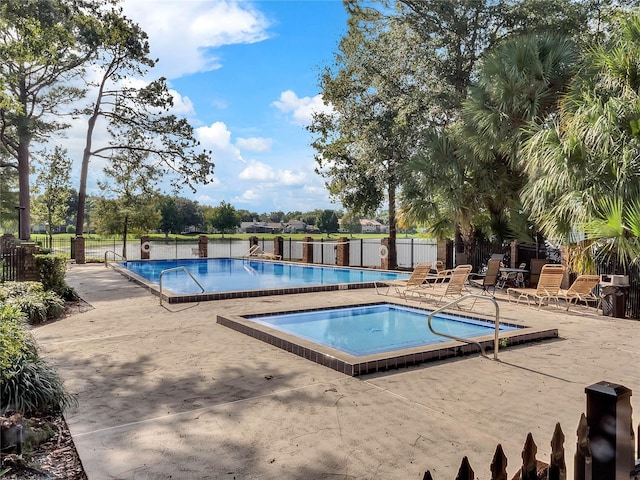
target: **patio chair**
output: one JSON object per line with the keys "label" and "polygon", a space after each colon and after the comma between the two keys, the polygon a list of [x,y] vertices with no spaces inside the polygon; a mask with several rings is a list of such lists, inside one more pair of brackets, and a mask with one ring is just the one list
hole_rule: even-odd
{"label": "patio chair", "polygon": [[565,300],[567,305],[567,312],[573,303],[585,302],[588,307],[589,302],[596,302],[596,310],[600,308],[601,298],[592,293],[600,281],[600,275],[579,275],[567,290],[561,290],[558,297]]}
{"label": "patio chair", "polygon": [[[511,284],[515,287],[524,287],[524,273],[515,271],[507,271],[501,270],[498,282],[498,288],[503,288],[509,284]],[[520,263],[517,269],[524,270],[526,267],[526,263]]]}
{"label": "patio chair", "polygon": [[[501,261],[498,259],[488,259],[486,272],[479,274],[471,274],[469,278],[469,282],[471,285],[482,289],[482,294],[488,294],[495,295],[495,290],[499,280],[500,274],[500,269]],[[493,288],[493,293],[489,293],[489,288]]]}
{"label": "patio chair", "polygon": [[565,268],[563,265],[555,264],[545,264],[542,268],[536,288],[507,288],[507,294],[510,302],[512,302],[512,293],[517,295],[517,304],[522,300],[526,300],[528,305],[531,305],[530,300],[534,300],[537,304],[539,310],[544,301],[548,302],[553,299],[556,301],[556,306],[559,307],[558,299],[561,283],[563,279]]}
{"label": "patio chair", "polygon": [[549,263],[549,259],[531,259],[530,262],[530,269],[529,267],[530,272],[528,280],[529,286],[531,288],[537,287],[538,280],[543,266]]}
{"label": "patio chair", "polygon": [[470,273],[472,269],[472,265],[461,265],[452,270],[451,274],[447,276],[448,280],[446,283],[434,284],[432,288],[412,291],[415,294],[426,300],[435,300],[437,306],[444,298],[449,298],[454,299],[462,296]]}
{"label": "patio chair", "polygon": [[273,254],[274,253],[264,251],[261,247],[257,245],[253,245],[245,256],[245,258],[257,258],[273,260],[281,260],[281,256]]}
{"label": "patio chair", "polygon": [[[387,295],[392,287],[395,288],[396,293],[403,298],[406,298],[407,291],[422,288],[430,288],[429,284],[425,282],[431,271],[432,262],[426,263],[417,263],[410,277],[405,280],[389,280],[375,281],[374,285],[377,294],[381,294]],[[386,287],[386,291],[382,293],[381,292],[382,287]]]}
{"label": "patio chair", "polygon": [[429,280],[433,283],[441,283],[445,281],[453,273],[454,269],[446,269],[443,261],[437,260],[434,267],[436,272],[435,274],[429,274]]}

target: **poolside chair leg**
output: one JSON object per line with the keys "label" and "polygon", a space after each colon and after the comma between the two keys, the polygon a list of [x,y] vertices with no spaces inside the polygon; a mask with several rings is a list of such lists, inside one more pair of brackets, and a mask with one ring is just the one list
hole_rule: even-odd
{"label": "poolside chair leg", "polygon": [[[391,287],[389,284],[385,285],[387,288],[386,292],[384,294],[380,293],[380,292],[381,289],[383,284],[378,285],[378,282],[374,282],[374,287],[376,291],[376,294],[381,295],[388,295],[389,290]],[[380,288],[380,290],[379,291],[379,286]]]}

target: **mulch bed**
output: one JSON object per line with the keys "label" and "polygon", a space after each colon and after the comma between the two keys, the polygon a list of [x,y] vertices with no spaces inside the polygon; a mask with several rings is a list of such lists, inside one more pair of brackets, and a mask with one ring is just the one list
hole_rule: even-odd
{"label": "mulch bed", "polygon": [[[33,451],[25,452],[21,456],[14,453],[2,454],[2,467],[0,467],[0,476],[3,480],[31,479],[36,480],[51,479],[88,480],[78,455],[67,425],[62,415],[42,417],[28,417],[29,422],[50,427],[53,431],[53,435],[47,440],[36,446]],[[5,469],[9,469],[3,477],[1,474]]]}

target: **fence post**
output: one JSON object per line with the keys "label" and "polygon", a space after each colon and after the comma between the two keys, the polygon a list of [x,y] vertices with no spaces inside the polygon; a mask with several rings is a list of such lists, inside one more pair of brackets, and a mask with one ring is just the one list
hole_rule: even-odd
{"label": "fence post", "polygon": [[465,456],[463,459],[457,475],[455,480],[475,480],[475,473],[471,467],[467,457]]}
{"label": "fence post", "polygon": [[510,255],[511,263],[510,267],[512,268],[516,268],[520,262],[519,263],[518,252],[518,244],[515,240],[510,243]]}
{"label": "fence post", "polygon": [[391,238],[387,237],[382,239],[379,252],[380,258],[380,267],[385,270],[389,270],[394,268],[398,265],[394,265],[394,259],[391,258],[395,249],[395,244],[393,243]]}
{"label": "fence post", "polygon": [[302,262],[312,264],[313,262],[313,237],[304,237],[302,245]]}
{"label": "fence post", "polygon": [[275,236],[274,239],[274,255],[279,256],[282,260],[284,257],[284,241],[282,236]]}
{"label": "fence post", "polygon": [[507,474],[506,470],[507,464],[507,459],[502,448],[501,444],[498,444],[495,452],[492,461],[490,468],[492,475],[492,480],[507,480]]}
{"label": "fence post", "polygon": [[586,465],[586,475],[585,480],[628,480],[635,465],[635,459],[630,399],[632,391],[621,385],[602,381],[585,388],[587,399],[587,421],[589,429],[589,442],[592,458],[592,463]]}
{"label": "fence post", "polygon": [[201,235],[199,236],[198,247],[198,257],[201,258],[208,258],[208,237],[205,235]]}
{"label": "fence post", "polygon": [[413,269],[414,267],[414,240],[412,237],[410,240],[410,268]]}
{"label": "fence post", "polygon": [[350,262],[350,243],[348,237],[340,237],[336,246],[336,264],[339,266],[349,266]]}
{"label": "fence post", "polygon": [[591,464],[591,455],[589,447],[589,440],[588,436],[589,434],[587,420],[585,414],[583,413],[580,418],[577,430],[577,435],[576,452],[574,456],[574,480],[586,480],[586,473],[585,468],[587,464]]}
{"label": "fence post", "polygon": [[[140,237],[141,260],[148,260],[150,259],[150,255],[151,247],[150,237],[146,235],[144,235]],[[126,253],[127,252],[123,252],[125,255],[123,255],[126,259]]]}
{"label": "fence post", "polygon": [[438,240],[437,245],[437,260],[442,261],[446,268],[453,268],[453,242],[450,240]]}
{"label": "fence post", "polygon": [[40,281],[40,273],[36,263],[34,255],[38,254],[39,248],[37,244],[30,242],[24,242],[19,245],[18,250],[19,259],[17,277],[17,281]]}
{"label": "fence post", "polygon": [[547,480],[566,480],[566,469],[564,445],[565,437],[562,431],[560,423],[557,422],[551,442],[551,456],[549,466]]}
{"label": "fence post", "polygon": [[536,458],[537,450],[537,446],[534,441],[531,433],[528,433],[522,453],[522,457],[521,480],[537,480],[537,476],[538,462]]}
{"label": "fence post", "polygon": [[85,239],[81,234],[75,237],[74,251],[76,264],[84,264],[86,260],[85,253]]}

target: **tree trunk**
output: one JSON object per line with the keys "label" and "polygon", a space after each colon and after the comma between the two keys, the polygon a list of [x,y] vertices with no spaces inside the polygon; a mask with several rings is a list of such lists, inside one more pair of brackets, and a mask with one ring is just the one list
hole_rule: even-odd
{"label": "tree trunk", "polygon": [[86,203],[86,188],[89,162],[92,155],[91,149],[92,145],[92,135],[98,118],[100,114],[100,108],[107,75],[105,75],[102,80],[94,108],[93,112],[88,121],[88,126],[85,145],[83,152],[80,181],[78,192],[77,217],[76,222],[76,236],[82,236],[84,229],[84,223]]}
{"label": "tree trunk", "polygon": [[92,133],[97,119],[97,115],[93,115],[88,122],[88,128],[85,147],[83,154],[81,169],[80,183],[78,191],[77,216],[76,221],[76,236],[82,236],[84,229],[84,222],[86,203],[86,188],[89,162],[91,155]]}
{"label": "tree trunk", "polygon": [[124,219],[124,225],[123,244],[122,257],[127,259],[126,254],[126,249],[128,230],[128,215],[126,215]]}
{"label": "tree trunk", "polygon": [[395,206],[396,198],[396,188],[395,181],[390,181],[389,184],[388,196],[389,210],[389,246],[388,269],[397,269],[396,231],[396,210]]}
{"label": "tree trunk", "polygon": [[[30,236],[30,157],[29,149],[31,137],[30,128],[28,119],[21,114],[17,128],[18,144],[16,149],[18,169],[19,185],[19,203],[16,207],[18,217],[19,229],[18,236],[20,240],[29,240]],[[24,84],[21,88],[21,103],[26,113],[28,109],[26,91]]]}
{"label": "tree trunk", "polygon": [[16,208],[18,217],[19,227],[18,235],[20,240],[29,240],[30,236],[30,185],[29,172],[30,168],[29,161],[29,143],[21,141],[18,147],[18,164],[19,186],[19,204]]}

